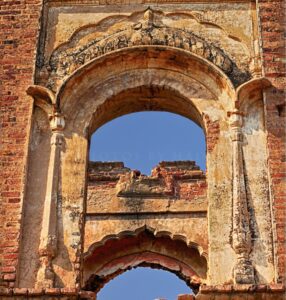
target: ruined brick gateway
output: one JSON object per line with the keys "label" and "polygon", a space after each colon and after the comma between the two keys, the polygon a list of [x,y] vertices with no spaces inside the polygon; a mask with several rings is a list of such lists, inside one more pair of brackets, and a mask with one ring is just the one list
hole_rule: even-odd
{"label": "ruined brick gateway", "polygon": [[[1,174],[0,239],[0,299],[93,299],[99,289],[113,277],[130,268],[142,265],[165,269],[175,273],[197,292],[197,299],[284,299],[285,267],[285,97],[285,70],[283,1],[252,0],[141,1],[61,0],[0,1],[0,42],[1,145],[0,152]],[[123,114],[147,110],[170,111],[187,117],[204,128],[207,144],[207,176],[192,162],[163,162],[154,168],[150,177],[142,176],[118,163],[94,163],[88,161],[90,135],[103,124]]]}

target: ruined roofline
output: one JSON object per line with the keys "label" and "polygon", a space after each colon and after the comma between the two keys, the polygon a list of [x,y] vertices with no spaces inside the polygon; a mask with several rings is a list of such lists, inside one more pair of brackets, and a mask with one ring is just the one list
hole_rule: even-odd
{"label": "ruined roofline", "polygon": [[[96,171],[101,171],[116,170],[120,169],[126,171],[131,171],[131,168],[125,167],[124,162],[118,161],[89,161],[89,169],[91,172]],[[158,167],[166,169],[175,169],[196,170],[201,170],[199,166],[198,165],[197,166],[195,161],[187,160],[180,160],[176,161],[162,161],[152,168],[152,171],[158,168]]]}

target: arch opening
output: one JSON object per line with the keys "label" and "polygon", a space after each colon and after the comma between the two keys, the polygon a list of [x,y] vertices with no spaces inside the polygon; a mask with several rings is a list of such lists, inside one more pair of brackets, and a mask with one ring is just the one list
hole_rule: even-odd
{"label": "arch opening", "polygon": [[[173,172],[172,166],[163,166],[165,174],[158,172],[155,177],[138,176],[133,172],[122,170],[111,173],[101,166],[93,173],[88,173],[88,181],[80,181],[80,175],[86,175],[88,143],[92,134],[103,125],[116,118],[130,113],[149,111],[166,111],[188,118],[204,129],[208,145],[208,138],[215,142],[220,131],[216,128],[208,133],[209,122],[216,122],[225,111],[225,107],[232,107],[231,99],[232,87],[227,80],[217,76],[216,69],[206,65],[201,69],[203,62],[195,58],[188,61],[189,55],[176,56],[173,49],[160,52],[153,48],[143,49],[139,51],[126,49],[101,58],[78,71],[63,85],[57,96],[57,102],[68,121],[65,128],[66,146],[65,160],[67,172],[72,169],[79,181],[74,183],[81,198],[83,189],[87,187],[84,249],[88,252],[84,262],[82,285],[88,290],[97,291],[121,271],[144,265],[160,267],[179,274],[191,287],[195,291],[206,278],[207,268],[206,257],[208,241],[207,234],[207,185],[204,175],[189,167],[179,166],[185,168],[183,172]],[[202,248],[198,249],[197,245],[155,235],[149,232],[136,235],[137,237],[116,238],[119,244],[114,245],[110,248],[100,245],[90,248],[91,241],[101,241],[104,236],[123,230],[131,230],[144,225],[151,226],[161,232],[175,228],[172,232],[176,235],[186,234],[186,240],[201,244]],[[70,166],[74,159],[73,149],[77,149],[76,154],[83,160],[75,159],[81,164]],[[200,193],[189,195],[188,190],[194,187],[200,189]],[[215,120],[209,119],[210,109],[215,116]],[[181,224],[178,229],[173,225]],[[135,244],[128,244],[129,239]],[[159,243],[158,249],[153,248]],[[155,188],[150,189],[150,184]]]}
{"label": "arch opening", "polygon": [[[64,82],[57,93],[56,101],[59,108],[66,117],[71,120],[69,130],[86,132],[90,135],[103,124],[121,115],[145,110],[166,111],[177,113],[190,118],[204,128],[203,116],[210,107],[220,111],[231,110],[234,103],[235,91],[228,78],[213,66],[201,59],[188,53],[178,53],[178,49],[161,49],[151,46],[149,47],[141,47],[116,51],[95,60],[79,69]],[[166,101],[162,100],[171,97],[173,99]],[[109,107],[108,111],[104,111],[104,107]],[[115,98],[120,105],[115,105]]]}
{"label": "arch opening", "polygon": [[139,170],[144,174],[151,174],[151,170],[162,161],[194,161],[200,169],[205,171],[206,167],[206,153],[205,136],[202,129],[189,119],[173,113],[148,111],[144,112],[134,113],[122,116],[111,121],[97,129],[91,137],[90,150],[90,161],[122,161],[124,165],[132,169]]}
{"label": "arch opening", "polygon": [[[164,112],[168,112],[183,116],[191,120],[201,127],[205,130],[204,122],[202,114],[193,103],[192,100],[185,97],[177,90],[166,86],[158,86],[154,83],[149,85],[144,85],[133,88],[127,88],[115,95],[109,97],[100,105],[96,109],[92,116],[89,128],[89,133],[90,135],[103,125],[108,122],[114,119],[131,113],[149,111]],[[200,91],[201,87],[193,82],[193,87],[197,92],[197,97],[204,99],[211,99],[211,94],[208,94],[206,90]]]}
{"label": "arch opening", "polygon": [[[161,170],[149,177],[135,174],[129,170],[123,170],[124,166],[116,166],[115,172],[110,172],[114,165],[97,165],[89,174],[87,205],[89,214],[86,224],[87,240],[91,241],[101,234],[93,234],[93,227],[106,228],[108,222],[101,219],[100,215],[112,212],[113,218],[108,225],[111,233],[119,230],[117,223],[122,216],[123,220],[119,226],[124,230],[128,228],[132,230],[136,225],[132,222],[133,214],[142,215],[140,223],[154,223],[154,228],[160,228],[167,229],[174,220],[172,216],[168,216],[164,224],[155,224],[160,217],[152,214],[159,213],[165,214],[170,211],[183,213],[185,218],[195,218],[190,223],[192,227],[198,220],[202,220],[202,228],[206,228],[206,212],[207,208],[205,175],[191,166],[161,166]],[[79,110],[75,115],[72,125],[80,134],[85,127],[85,135],[90,139],[91,135],[108,122],[122,116],[132,113],[156,111],[173,113],[192,121],[202,128],[207,139],[208,124],[207,115],[204,111],[211,103],[218,111],[222,111],[221,104],[213,93],[198,81],[177,72],[169,71],[165,68],[145,69],[141,66],[136,70],[127,70],[125,65],[125,70],[117,73],[113,70],[113,74],[102,81],[91,83],[78,99],[77,106]],[[149,230],[145,230],[138,233],[104,240],[103,244],[89,246],[87,241],[84,248],[88,250],[84,259],[83,284],[86,290],[97,292],[113,278],[129,269],[145,266],[162,269],[172,272],[185,281],[194,292],[198,291],[199,285],[206,280],[207,266],[206,258],[207,242],[207,232],[191,234],[185,239],[176,236],[174,240],[162,231],[160,236]],[[184,193],[185,188],[193,191],[193,187],[201,190],[198,194],[194,193],[190,196]],[[203,247],[184,241],[194,239],[196,241],[201,240]],[[67,108],[68,113],[73,112],[72,108],[63,103],[63,109]],[[178,189],[171,185],[178,179]],[[155,189],[151,191],[149,187],[150,182]],[[168,201],[174,204],[167,208]],[[190,212],[190,207],[195,213]]]}
{"label": "arch opening", "polygon": [[117,276],[103,287],[97,294],[97,300],[114,299],[118,299],[118,294],[123,299],[127,300],[136,299],[141,300],[150,299],[167,299],[171,300],[176,299],[178,295],[185,294],[193,294],[192,289],[186,285],[186,283],[173,273],[160,269],[156,269],[149,267],[141,267],[137,267],[127,271]]}

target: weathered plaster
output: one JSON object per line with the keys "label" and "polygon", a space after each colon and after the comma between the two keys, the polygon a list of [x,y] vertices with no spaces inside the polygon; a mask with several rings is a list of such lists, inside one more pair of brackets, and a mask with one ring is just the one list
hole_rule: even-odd
{"label": "weathered plaster", "polygon": [[[191,284],[225,285],[238,284],[270,284],[274,279],[273,236],[267,170],[266,133],[262,103],[262,92],[269,82],[261,77],[262,72],[258,43],[255,5],[249,1],[174,3],[161,2],[149,8],[139,3],[111,4],[49,1],[46,5],[43,20],[43,33],[40,39],[35,82],[39,85],[30,87],[27,91],[35,100],[34,123],[31,135],[27,188],[23,226],[23,239],[19,272],[19,287],[89,289],[95,291],[102,286],[97,284],[98,276],[106,282],[123,270],[143,264],[169,269]],[[161,163],[148,177],[117,164],[90,164],[88,157],[90,136],[101,126],[119,116],[138,111],[169,111],[189,118],[204,129],[206,140],[207,173],[198,170],[194,164],[185,162]],[[135,244],[142,239],[142,247],[121,250],[130,238]],[[161,246],[151,255],[153,242]],[[175,253],[184,243],[184,249],[177,258]],[[97,260],[97,250],[102,254],[102,260]],[[43,184],[34,185],[34,178]],[[27,235],[28,230],[32,232],[32,237]]]}

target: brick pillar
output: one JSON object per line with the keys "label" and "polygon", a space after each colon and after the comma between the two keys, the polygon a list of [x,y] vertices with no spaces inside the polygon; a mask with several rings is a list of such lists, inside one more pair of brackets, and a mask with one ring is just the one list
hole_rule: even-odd
{"label": "brick pillar", "polygon": [[40,0],[2,0],[0,3],[0,286],[14,286],[16,278],[16,273],[18,262],[20,235],[20,229],[23,201],[27,155],[29,133],[31,120],[32,106],[31,98],[26,95],[26,90],[29,85],[33,84],[37,43],[39,28],[39,22],[42,4]]}
{"label": "brick pillar", "polygon": [[285,30],[285,4],[284,0],[259,0],[259,14],[262,43],[263,61],[265,76],[273,83],[273,88],[269,89],[265,94],[265,102],[266,128],[268,132],[269,169],[271,181],[271,186],[274,226],[275,231],[274,242],[276,247],[277,279],[278,282],[285,281],[285,244],[286,204],[286,186],[285,182],[286,168],[285,129],[285,99],[286,95],[283,91],[286,85],[285,72],[285,40],[284,36]]}

